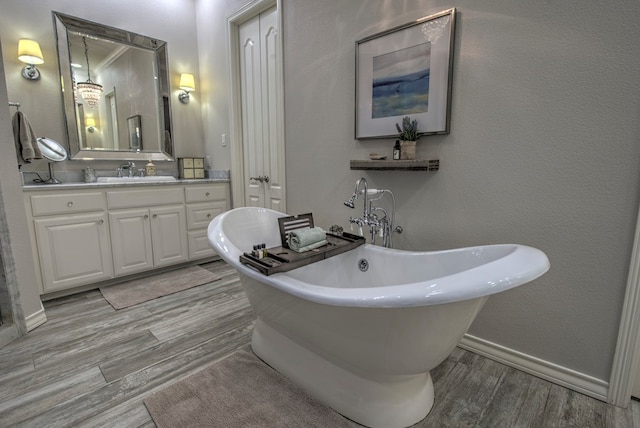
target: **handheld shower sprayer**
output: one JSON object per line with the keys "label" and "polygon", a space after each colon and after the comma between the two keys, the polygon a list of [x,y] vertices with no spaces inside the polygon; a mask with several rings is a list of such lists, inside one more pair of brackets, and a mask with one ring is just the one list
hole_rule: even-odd
{"label": "handheld shower sprayer", "polygon": [[[355,208],[355,202],[360,194],[364,194],[365,208],[365,218],[366,214],[368,188],[366,179],[363,177],[356,181],[356,183],[354,192],[350,198],[343,204],[351,209]],[[361,183],[365,189],[360,190]]]}
{"label": "handheld shower sprayer", "polygon": [[350,208],[354,209],[355,207],[355,202],[357,198],[357,194],[353,194],[348,200],[344,202],[344,205]]}
{"label": "handheld shower sprayer", "polygon": [[[359,193],[361,195],[365,192],[361,189],[358,193],[354,193],[348,200],[344,202],[344,205],[350,208],[355,208],[355,202],[358,198]],[[378,195],[383,193],[387,190],[383,189],[367,189],[367,195],[369,196]]]}

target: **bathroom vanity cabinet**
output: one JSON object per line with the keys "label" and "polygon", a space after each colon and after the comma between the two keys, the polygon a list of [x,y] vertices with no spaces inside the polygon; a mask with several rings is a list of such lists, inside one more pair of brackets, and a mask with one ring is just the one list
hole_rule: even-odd
{"label": "bathroom vanity cabinet", "polygon": [[220,213],[230,208],[229,186],[227,182],[209,182],[192,184],[181,182],[175,183],[161,183],[119,186],[94,184],[43,188],[32,186],[25,187],[24,195],[36,268],[41,296],[109,280],[120,279],[128,275],[152,271],[159,268],[215,256],[215,252],[208,246],[207,229],[210,220]]}
{"label": "bathroom vanity cabinet", "polygon": [[185,225],[184,189],[177,187],[107,191],[106,196],[109,209],[109,219],[111,242],[113,253],[114,271],[116,275],[125,275],[187,261],[188,259]]}

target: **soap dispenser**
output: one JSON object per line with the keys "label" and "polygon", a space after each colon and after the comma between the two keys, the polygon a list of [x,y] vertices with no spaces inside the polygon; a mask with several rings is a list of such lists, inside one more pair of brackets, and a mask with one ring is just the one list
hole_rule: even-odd
{"label": "soap dispenser", "polygon": [[401,153],[400,141],[398,140],[395,141],[395,145],[393,148],[393,160],[400,160],[400,151]]}
{"label": "soap dispenser", "polygon": [[145,172],[146,176],[155,176],[156,174],[156,167],[153,163],[151,159],[148,160],[150,161],[146,164],[145,168]]}

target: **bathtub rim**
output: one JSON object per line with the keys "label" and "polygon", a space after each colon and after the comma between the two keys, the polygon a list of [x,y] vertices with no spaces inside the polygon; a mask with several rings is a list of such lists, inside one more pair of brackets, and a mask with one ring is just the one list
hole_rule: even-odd
{"label": "bathtub rim", "polygon": [[[478,298],[499,293],[532,281],[547,272],[550,266],[547,256],[540,250],[529,246],[517,244],[496,244],[431,251],[411,251],[385,248],[368,244],[358,247],[367,251],[378,251],[401,252],[410,255],[427,256],[431,254],[473,250],[494,247],[510,247],[515,248],[508,255],[488,263],[447,276],[408,284],[357,288],[342,288],[322,286],[303,282],[290,275],[307,266],[289,271],[268,276],[240,262],[238,257],[243,253],[227,237],[222,229],[222,225],[226,217],[240,210],[262,211],[275,218],[288,215],[267,208],[241,207],[224,212],[213,219],[208,227],[208,241],[219,256],[241,273],[260,282],[301,298],[317,303],[335,306],[381,308],[427,306]],[[504,272],[496,275],[496,269]],[[521,267],[514,268],[514,263]]]}

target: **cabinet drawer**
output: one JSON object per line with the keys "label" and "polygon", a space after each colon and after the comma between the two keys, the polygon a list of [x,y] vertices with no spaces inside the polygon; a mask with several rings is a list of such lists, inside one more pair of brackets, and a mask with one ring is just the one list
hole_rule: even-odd
{"label": "cabinet drawer", "polygon": [[219,201],[205,204],[191,204],[187,206],[187,226],[188,230],[201,229],[206,229],[213,218],[226,210],[226,201]]}
{"label": "cabinet drawer", "polygon": [[120,191],[107,191],[107,204],[109,209],[131,208],[138,207],[145,207],[157,205],[163,205],[180,204],[184,202],[184,197],[182,187],[162,187],[155,189],[132,190]]}
{"label": "cabinet drawer", "polygon": [[204,186],[187,186],[185,189],[186,201],[187,203],[196,202],[203,202],[219,200],[226,200],[228,197],[228,185],[224,182],[219,184],[215,184]]}
{"label": "cabinet drawer", "polygon": [[33,216],[75,213],[93,211],[100,211],[105,209],[105,203],[103,195],[100,191],[93,193],[75,193],[48,195],[31,195],[31,206]]}
{"label": "cabinet drawer", "polygon": [[189,258],[190,260],[207,257],[211,257],[216,255],[215,251],[212,248],[209,244],[206,230],[202,230],[200,231],[192,231],[188,232],[188,238]]}

